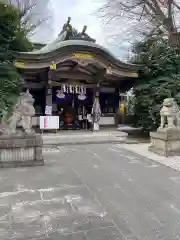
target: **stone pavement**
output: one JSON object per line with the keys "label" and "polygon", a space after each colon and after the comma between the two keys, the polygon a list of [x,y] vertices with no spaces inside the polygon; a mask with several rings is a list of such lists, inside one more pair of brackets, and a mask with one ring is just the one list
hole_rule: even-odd
{"label": "stone pavement", "polygon": [[75,240],[180,240],[180,173],[125,149],[115,144],[108,144],[94,145],[90,145],[74,146],[67,146],[49,149],[45,149],[44,153],[46,164],[44,167],[13,169],[1,169],[0,176],[0,239],[5,240]]}
{"label": "stone pavement", "polygon": [[88,130],[89,131],[61,131],[56,133],[42,134],[44,146],[61,146],[73,144],[74,145],[82,144],[86,144],[113,143],[118,143],[126,141],[127,133],[116,131],[118,130],[110,130],[112,131],[104,130],[96,132],[92,132]]}
{"label": "stone pavement", "polygon": [[180,171],[180,156],[176,156],[168,157],[160,156],[152,152],[148,151],[148,146],[151,144],[147,143],[142,143],[140,144],[130,144],[132,145],[124,144],[119,144],[118,146],[119,148],[123,148],[130,151],[138,154],[144,157],[148,158],[152,160],[160,163],[164,165],[172,168],[176,170]]}

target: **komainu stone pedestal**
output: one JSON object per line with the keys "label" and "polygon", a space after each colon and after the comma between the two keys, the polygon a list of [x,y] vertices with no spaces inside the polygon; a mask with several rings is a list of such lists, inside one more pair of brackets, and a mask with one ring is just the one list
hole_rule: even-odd
{"label": "komainu stone pedestal", "polygon": [[159,155],[166,156],[164,157],[173,156],[180,156],[180,129],[175,127],[175,128],[166,129],[168,128],[159,129],[157,132],[151,132],[150,134],[151,140],[151,144],[149,147],[149,151],[153,152]]}
{"label": "komainu stone pedestal", "polygon": [[40,166],[44,165],[43,155],[42,154],[42,149],[43,143],[41,135],[33,134],[35,135],[13,136],[0,136],[0,166],[1,168],[14,167],[23,167],[36,166]]}

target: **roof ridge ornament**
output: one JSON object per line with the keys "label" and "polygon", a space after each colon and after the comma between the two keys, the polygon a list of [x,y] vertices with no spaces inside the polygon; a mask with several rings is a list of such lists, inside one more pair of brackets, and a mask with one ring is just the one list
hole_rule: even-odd
{"label": "roof ridge ornament", "polygon": [[87,30],[87,26],[85,24],[82,30],[81,34],[85,34],[86,30]]}
{"label": "roof ridge ornament", "polygon": [[81,40],[93,42],[96,42],[96,40],[92,38],[86,33],[87,27],[88,26],[84,25],[82,30],[79,34],[78,32],[77,35],[73,35],[70,39],[75,40]]}
{"label": "roof ridge ornament", "polygon": [[70,25],[71,19],[71,17],[68,17],[67,22],[64,24],[60,33],[58,36],[58,39],[61,41],[69,40],[70,38],[73,34],[73,29],[71,23]]}
{"label": "roof ridge ornament", "polygon": [[72,26],[70,23],[71,21],[71,16],[70,18],[69,16],[67,21],[63,26],[62,31],[60,33],[58,37],[59,41],[74,40],[81,40],[95,42],[95,39],[92,38],[86,33],[87,27],[88,26],[84,25],[82,30],[83,31],[79,32],[74,28]]}
{"label": "roof ridge ornament", "polygon": [[68,31],[71,30],[72,27],[70,23],[71,21],[71,16],[70,18],[69,16],[67,21],[63,26],[63,30],[64,30]]}

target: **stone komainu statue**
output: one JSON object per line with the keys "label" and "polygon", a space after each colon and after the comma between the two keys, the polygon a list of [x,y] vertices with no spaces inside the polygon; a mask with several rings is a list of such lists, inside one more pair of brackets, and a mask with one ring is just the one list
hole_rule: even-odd
{"label": "stone komainu statue", "polygon": [[167,128],[171,128],[180,127],[180,111],[179,107],[175,101],[174,98],[166,98],[165,100],[164,98],[162,109],[161,107],[160,113],[161,119],[161,123],[159,129]]}
{"label": "stone komainu statue", "polygon": [[34,130],[32,128],[32,116],[36,115],[35,114],[35,110],[33,105],[34,103],[34,99],[32,95],[30,94],[28,90],[24,93],[21,93],[18,99],[16,104],[14,105],[13,110],[10,116],[8,118],[8,114],[6,111],[4,114],[1,121],[0,126],[0,133],[5,135],[14,134],[16,133],[17,124],[21,121],[22,121],[22,125],[23,129],[26,134],[30,134],[34,133]]}

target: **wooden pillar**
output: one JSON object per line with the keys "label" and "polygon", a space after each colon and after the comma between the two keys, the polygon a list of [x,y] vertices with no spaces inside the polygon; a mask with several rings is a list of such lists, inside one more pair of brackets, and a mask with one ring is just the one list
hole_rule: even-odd
{"label": "wooden pillar", "polygon": [[119,92],[119,88],[116,87],[115,89],[116,99],[117,100],[115,108],[115,125],[118,126],[120,122],[121,119],[120,114],[120,99]]}
{"label": "wooden pillar", "polygon": [[95,98],[99,98],[100,86],[99,82],[93,89],[93,102]]}
{"label": "wooden pillar", "polygon": [[45,111],[45,115],[52,115],[52,70],[49,70],[47,73],[46,89],[46,102]]}

